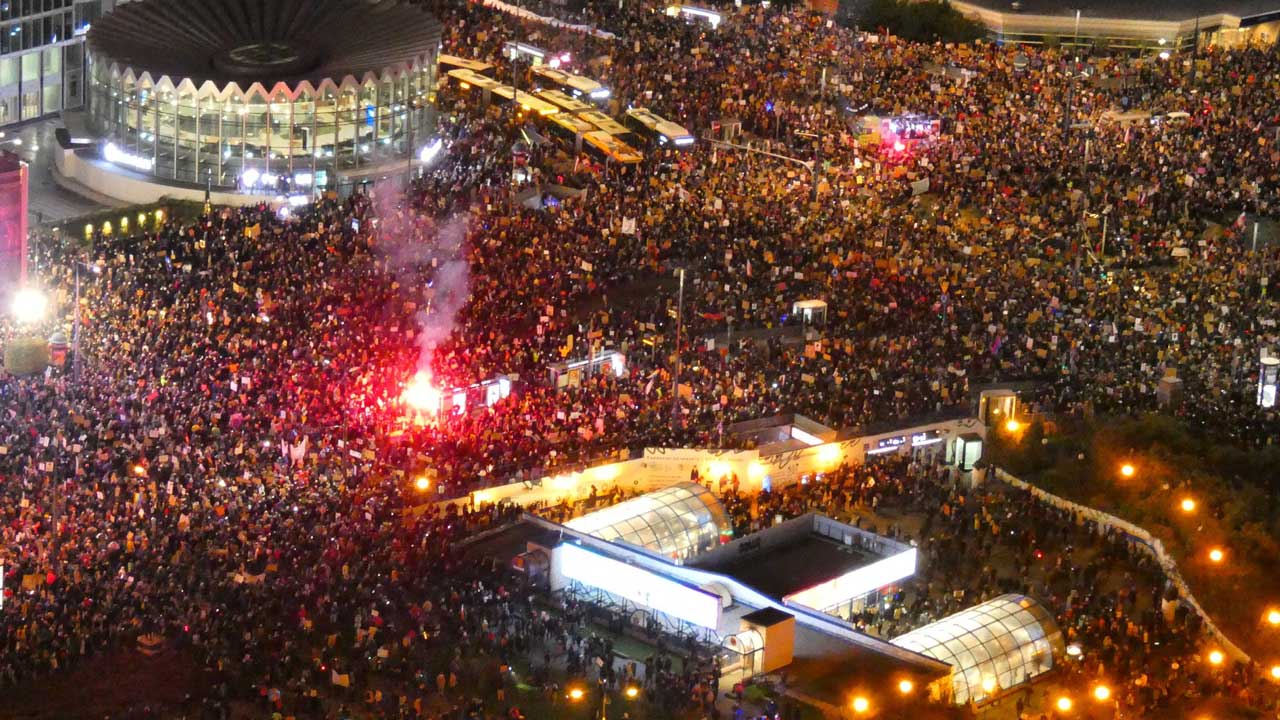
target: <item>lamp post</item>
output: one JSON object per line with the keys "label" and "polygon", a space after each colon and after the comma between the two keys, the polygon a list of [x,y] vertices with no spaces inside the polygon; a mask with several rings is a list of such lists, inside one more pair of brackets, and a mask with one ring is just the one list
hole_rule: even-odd
{"label": "lamp post", "polygon": [[681,267],[676,271],[679,277],[679,283],[677,313],[677,325],[675,341],[675,366],[673,376],[673,418],[677,423],[680,418],[680,405],[679,382],[682,366],[682,336],[683,314],[683,300],[686,269]]}

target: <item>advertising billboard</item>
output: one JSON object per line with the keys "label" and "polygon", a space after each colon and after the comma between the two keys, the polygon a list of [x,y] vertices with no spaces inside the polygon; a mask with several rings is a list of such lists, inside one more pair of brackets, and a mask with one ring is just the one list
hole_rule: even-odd
{"label": "advertising billboard", "polygon": [[556,560],[559,564],[558,572],[566,578],[628,600],[640,606],[701,627],[716,630],[719,625],[721,610],[721,598],[717,595],[686,584],[605,556],[574,544],[566,543],[555,548]]}
{"label": "advertising billboard", "polygon": [[26,262],[28,186],[27,167],[16,154],[0,150],[0,303],[7,309],[12,295],[25,279]]}

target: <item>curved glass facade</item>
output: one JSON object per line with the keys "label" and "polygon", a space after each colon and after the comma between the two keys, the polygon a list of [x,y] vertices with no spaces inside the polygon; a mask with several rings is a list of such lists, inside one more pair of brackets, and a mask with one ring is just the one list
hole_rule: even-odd
{"label": "curved glass facade", "polygon": [[427,142],[434,127],[433,96],[436,79],[435,49],[421,67],[334,82],[326,79],[314,87],[306,80],[291,88],[279,82],[272,91],[255,82],[243,91],[234,81],[220,87],[208,81],[198,87],[190,79],[171,80],[167,75],[154,82],[146,72],[137,77],[130,69],[122,70],[107,57],[91,54],[87,103],[90,128],[115,147],[103,157],[131,170],[170,180],[273,194],[334,186],[340,173],[410,162],[415,152]]}
{"label": "curved glass facade", "polygon": [[1029,680],[1051,669],[1055,658],[1065,651],[1061,631],[1048,611],[1036,601],[1023,595],[1006,594],[892,639],[892,644],[950,664],[953,672],[954,700],[957,704],[978,703]]}
{"label": "curved glass facade", "polygon": [[685,558],[713,548],[718,544],[721,531],[730,527],[723,506],[710,490],[696,483],[683,482],[574,519],[566,523],[567,527],[607,541],[618,541],[645,548],[670,557]]}

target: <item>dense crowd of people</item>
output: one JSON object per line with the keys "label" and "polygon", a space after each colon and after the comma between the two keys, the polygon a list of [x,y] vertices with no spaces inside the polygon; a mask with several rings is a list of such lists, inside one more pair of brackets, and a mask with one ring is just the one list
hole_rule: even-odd
{"label": "dense crowd of people", "polygon": [[[645,105],[705,136],[740,126],[732,146],[701,140],[688,150],[646,148],[644,162],[624,169],[550,146],[526,147],[527,189],[567,168],[586,196],[533,206],[512,201],[513,152],[529,119],[445,87],[439,93],[442,156],[409,183],[386,182],[282,214],[270,208],[223,209],[80,243],[52,237],[35,244],[40,278],[58,311],[37,333],[81,323],[81,355],[38,377],[0,379],[0,549],[7,599],[0,617],[0,685],[25,685],[143,633],[179,638],[218,678],[205,710],[216,718],[246,696],[296,713],[428,716],[469,702],[457,687],[499,689],[537,614],[505,585],[501,570],[459,558],[454,543],[513,514],[503,506],[406,516],[405,507],[544,475],[644,446],[732,446],[732,422],[794,411],[847,430],[966,408],[973,386],[1000,380],[1036,380],[1043,403],[1062,412],[1133,412],[1156,407],[1156,381],[1174,369],[1192,398],[1176,412],[1241,446],[1271,441],[1280,420],[1255,402],[1257,354],[1277,341],[1271,286],[1280,254],[1252,238],[1257,217],[1275,213],[1280,182],[1280,56],[1272,49],[1200,49],[1194,57],[1077,57],[1062,49],[907,44],[858,34],[801,10],[730,9],[717,29],[669,17],[645,2],[582,12],[616,39],[523,21],[473,2],[437,0],[447,50],[529,78],[500,55],[507,39],[531,39],[575,57],[575,68],[613,88],[609,112]],[[1034,589],[1084,638],[1111,637],[1115,665],[1147,666],[1149,656],[1118,621],[1163,638],[1183,627],[1134,608],[1135,597],[1062,591],[1083,572],[1069,561]],[[928,515],[946,556],[982,561],[965,532],[1029,500],[918,484],[908,473],[856,499],[879,503],[895,485]],[[424,416],[401,399],[416,372],[446,392],[503,377],[515,380],[509,397]],[[938,132],[900,144],[867,128],[867,116],[935,118]],[[607,364],[560,383],[553,366],[608,349],[622,353],[625,371]],[[1014,552],[1038,532],[1034,513],[1014,515],[1015,535],[983,541],[984,550]],[[920,593],[895,629],[952,609]],[[958,568],[976,579],[967,600],[1013,582],[977,568]],[[812,323],[793,316],[794,302],[822,299],[827,315]],[[703,679],[691,672],[667,682],[686,698]],[[1,319],[0,340],[33,332]],[[83,283],[78,314],[70,301],[77,266]],[[462,638],[485,646],[476,656],[457,653]],[[817,163],[815,174],[779,156]],[[1131,707],[1161,702],[1155,689]],[[1163,689],[1191,682],[1162,675]]]}

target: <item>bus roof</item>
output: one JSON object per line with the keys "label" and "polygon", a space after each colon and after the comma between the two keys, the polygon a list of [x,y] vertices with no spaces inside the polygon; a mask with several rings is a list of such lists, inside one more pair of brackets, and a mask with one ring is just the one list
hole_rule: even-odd
{"label": "bus roof", "polygon": [[438,57],[438,64],[452,68],[459,69],[465,69],[482,75],[493,69],[493,65],[478,61],[446,54],[440,54]]}
{"label": "bus roof", "polygon": [[532,73],[546,80],[559,86],[571,89],[579,94],[596,99],[601,99],[609,97],[610,91],[598,82],[586,77],[569,73],[542,65],[531,68]]}
{"label": "bus roof", "polygon": [[508,100],[514,100],[520,104],[522,108],[532,111],[541,116],[553,115],[561,111],[558,107],[548,102],[523,91],[519,91],[508,85],[498,85],[490,89],[493,94]]}
{"label": "bus roof", "polygon": [[663,136],[676,145],[688,145],[694,141],[694,136],[682,126],[667,120],[645,108],[631,108],[625,113],[650,130]]}
{"label": "bus roof", "polygon": [[626,164],[633,164],[641,162],[644,158],[641,153],[613,135],[602,131],[593,131],[583,135],[584,141],[602,152],[614,161]]}
{"label": "bus roof", "polygon": [[630,131],[623,125],[604,113],[596,110],[582,112],[577,114],[578,117],[590,123],[599,129],[609,134],[617,136],[622,136],[629,135]]}
{"label": "bus roof", "polygon": [[479,74],[471,70],[462,68],[448,71],[448,76],[461,83],[465,83],[482,89],[491,90],[501,85],[496,80]]}
{"label": "bus roof", "polygon": [[577,135],[597,131],[596,127],[590,123],[578,117],[563,113],[559,113],[548,118],[549,121]]}
{"label": "bus roof", "polygon": [[566,94],[557,90],[542,90],[536,92],[535,95],[557,106],[562,110],[574,114],[591,111],[597,109],[593,106],[573,98]]}
{"label": "bus roof", "polygon": [[722,21],[723,17],[719,12],[711,9],[692,5],[673,4],[667,7],[666,14],[673,17],[681,15],[706,21],[714,28]]}

